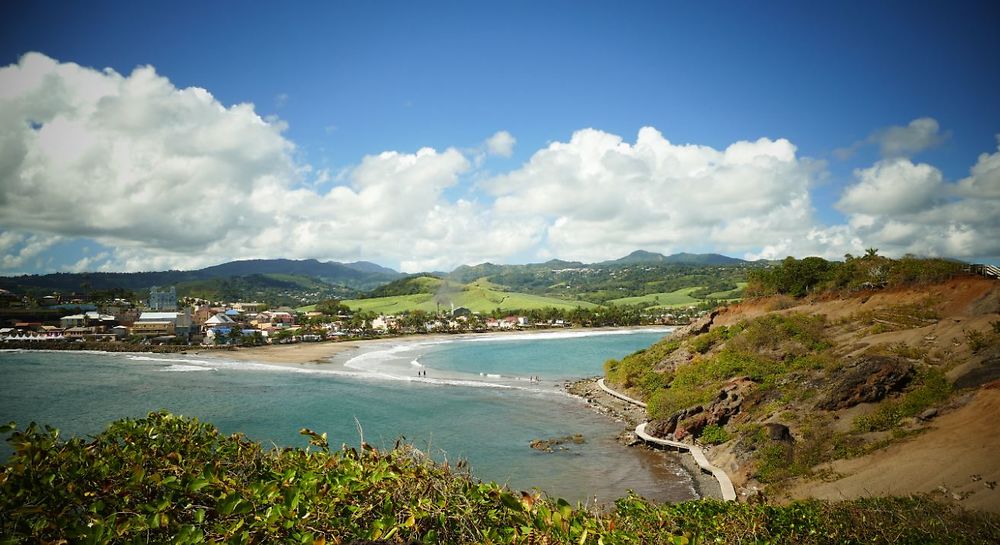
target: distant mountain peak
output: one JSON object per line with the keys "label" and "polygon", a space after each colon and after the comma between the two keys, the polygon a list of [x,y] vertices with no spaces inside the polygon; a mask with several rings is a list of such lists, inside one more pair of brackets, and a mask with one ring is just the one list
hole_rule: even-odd
{"label": "distant mountain peak", "polygon": [[643,263],[706,265],[728,265],[744,263],[744,260],[714,253],[698,254],[683,252],[675,253],[668,256],[659,253],[642,250],[637,250],[621,258],[604,262],[601,264],[612,265],[638,264]]}

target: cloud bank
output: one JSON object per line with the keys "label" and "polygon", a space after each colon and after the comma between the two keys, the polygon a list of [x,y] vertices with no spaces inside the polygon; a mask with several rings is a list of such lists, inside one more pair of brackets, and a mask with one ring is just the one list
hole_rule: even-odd
{"label": "cloud bank", "polygon": [[511,157],[517,140],[511,133],[499,130],[470,152],[459,148],[389,151],[361,158],[329,187],[329,174],[297,161],[283,121],[258,115],[253,104],[223,105],[204,88],[178,88],[149,66],[139,67],[127,75],[60,62],[33,52],[0,73],[0,272],[41,268],[37,259],[59,242],[96,240],[108,248],[74,260],[74,269],[139,270],[198,267],[233,259],[275,257],[379,261],[408,271],[449,269],[462,263],[555,257],[590,261],[618,257],[638,248],[665,251],[707,249],[751,258],[817,255],[836,257],[874,245],[890,255],[908,252],[959,257],[1000,255],[1000,151],[982,154],[965,179],[949,182],[935,166],[913,162],[907,157],[944,139],[936,120],[925,118],[872,133],[884,159],[856,170],[835,205],[848,219],[840,225],[818,223],[811,189],[828,174],[823,162],[800,156],[794,143],[782,138],[734,142],[723,149],[671,142],[655,127],[640,128],[634,142],[597,129],[584,129],[534,152],[522,165],[494,176],[482,169],[486,157]]}

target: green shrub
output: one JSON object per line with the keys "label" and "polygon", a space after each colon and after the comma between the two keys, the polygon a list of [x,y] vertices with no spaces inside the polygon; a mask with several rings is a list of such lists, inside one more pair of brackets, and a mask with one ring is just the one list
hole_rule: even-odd
{"label": "green shrub", "polygon": [[670,376],[654,371],[655,366],[679,347],[681,343],[680,339],[666,338],[645,349],[639,350],[627,356],[621,360],[609,359],[604,364],[605,377],[613,384],[628,390],[637,390],[640,397],[648,398],[657,390],[664,387],[670,380]]}
{"label": "green shrub", "polygon": [[927,408],[945,401],[950,395],[952,391],[952,385],[941,371],[934,369],[922,373],[915,381],[916,386],[897,399],[883,401],[872,413],[855,418],[854,429],[860,432],[869,432],[890,430],[899,424],[902,419],[918,415]]}
{"label": "green shrub", "polygon": [[966,330],[964,332],[966,339],[968,345],[973,354],[977,353],[988,347],[995,345],[1000,341],[995,333],[990,332],[990,333],[977,330]]}
{"label": "green shrub", "polygon": [[727,431],[723,427],[716,424],[712,424],[705,427],[701,432],[700,439],[703,443],[715,445],[724,443],[730,440],[730,437]]}
{"label": "green shrub", "polygon": [[430,461],[404,446],[384,453],[370,448],[330,450],[325,435],[302,429],[312,448],[265,450],[240,435],[225,437],[210,425],[164,413],[152,413],[144,419],[117,421],[91,440],[59,440],[58,431],[33,425],[8,437],[15,452],[0,472],[0,535],[3,543],[297,543],[310,544],[363,542],[398,543],[495,544],[562,543],[629,545],[656,543],[994,543],[1000,541],[1000,516],[966,511],[925,498],[869,498],[843,502],[804,501],[781,506],[708,500],[658,505],[633,495],[618,499],[611,510],[590,510],[541,495],[515,492],[494,483],[482,483]]}

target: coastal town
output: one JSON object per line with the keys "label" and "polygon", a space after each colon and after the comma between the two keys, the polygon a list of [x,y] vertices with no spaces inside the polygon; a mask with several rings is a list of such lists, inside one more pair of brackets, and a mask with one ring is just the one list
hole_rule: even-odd
{"label": "coastal town", "polygon": [[[272,307],[264,303],[211,301],[190,297],[178,298],[175,287],[162,288],[153,286],[144,301],[120,297],[100,299],[77,294],[65,295],[56,293],[33,300],[0,289],[0,307],[21,312],[4,314],[5,321],[0,326],[0,340],[9,347],[57,347],[61,343],[115,343],[132,346],[249,346],[434,333],[474,333],[596,326],[587,313],[578,314],[576,321],[565,319],[563,315],[534,311],[493,317],[451,304],[433,313],[416,311],[397,314],[356,312],[334,300],[322,302],[307,310],[281,306]],[[683,324],[704,314],[706,310],[693,307],[664,314],[639,316],[643,325]]]}

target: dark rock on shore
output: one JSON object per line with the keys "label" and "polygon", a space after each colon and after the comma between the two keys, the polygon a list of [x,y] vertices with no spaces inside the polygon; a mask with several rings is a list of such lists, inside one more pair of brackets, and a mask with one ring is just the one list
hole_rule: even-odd
{"label": "dark rock on shore", "polygon": [[879,401],[888,394],[903,389],[912,377],[913,371],[912,365],[900,358],[895,357],[870,355],[859,358],[851,367],[846,368],[833,378],[831,385],[826,390],[815,407],[830,411],[848,408],[859,404]]}
{"label": "dark rock on shore", "polygon": [[538,439],[532,440],[529,444],[530,448],[545,452],[553,452],[557,450],[570,450],[564,445],[571,444],[582,444],[586,442],[582,434],[576,434],[559,438],[545,439]]}

